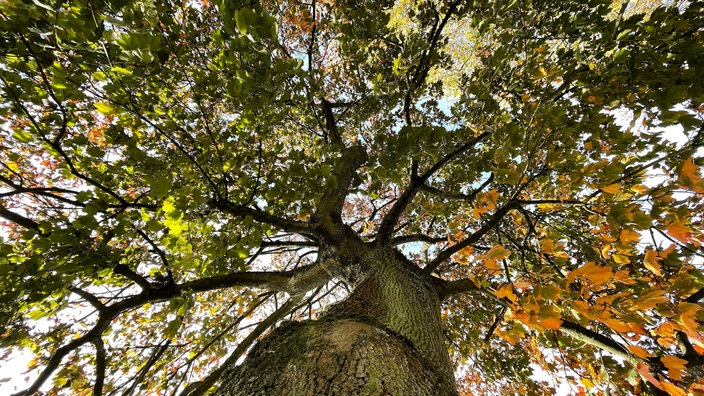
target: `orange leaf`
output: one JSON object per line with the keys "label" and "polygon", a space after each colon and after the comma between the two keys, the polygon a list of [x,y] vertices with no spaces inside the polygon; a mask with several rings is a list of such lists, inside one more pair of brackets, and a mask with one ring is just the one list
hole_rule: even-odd
{"label": "orange leaf", "polygon": [[551,239],[546,239],[542,241],[541,240],[540,246],[541,244],[541,249],[544,253],[548,254],[552,254],[556,252],[558,248],[563,248],[557,243]]}
{"label": "orange leaf", "polygon": [[495,295],[499,298],[506,298],[510,300],[510,301],[514,303],[517,301],[517,297],[510,286],[508,285],[502,285],[495,291],[492,293]]}
{"label": "orange leaf", "polygon": [[563,322],[560,313],[556,311],[553,306],[545,305],[540,305],[538,312],[537,324],[542,327],[548,329],[554,330],[558,330],[561,326]]}
{"label": "orange leaf", "polygon": [[704,380],[700,380],[700,382],[691,385],[689,389],[689,394],[694,395],[704,395]]}
{"label": "orange leaf", "polygon": [[684,390],[669,382],[665,381],[664,381],[660,384],[662,384],[662,389],[666,391],[670,396],[687,396],[687,394]]}
{"label": "orange leaf", "polygon": [[538,325],[546,329],[555,330],[561,329],[560,328],[563,322],[561,319],[557,318],[546,318],[548,319],[538,321]]}
{"label": "orange leaf", "polygon": [[626,345],[627,349],[636,356],[640,358],[645,359],[651,357],[652,355],[650,352],[643,348],[638,346],[632,345]]}
{"label": "orange leaf", "polygon": [[683,374],[686,369],[686,365],[689,361],[673,356],[664,356],[659,359],[667,367],[670,378],[674,380],[679,380],[682,378]]}
{"label": "orange leaf", "polygon": [[698,311],[702,309],[700,305],[693,303],[682,302],[678,304],[679,318],[676,318],[676,322],[677,322],[683,326],[683,329],[688,336],[697,338],[700,337],[698,329],[699,326],[697,321],[697,317]]}
{"label": "orange leaf", "polygon": [[702,244],[693,237],[694,230],[690,227],[681,221],[677,221],[669,226],[667,229],[667,234],[681,242],[686,243],[690,243],[698,247]]}
{"label": "orange leaf", "polygon": [[636,231],[627,229],[622,229],[619,238],[619,239],[623,245],[628,244],[632,242],[639,242],[640,240],[640,233]]}
{"label": "orange leaf", "polygon": [[669,301],[668,297],[664,295],[667,293],[663,290],[653,290],[640,295],[636,302],[637,305],[640,309],[645,310],[651,309],[655,307],[661,303],[665,303]]}
{"label": "orange leaf", "polygon": [[611,329],[616,331],[620,333],[625,333],[629,332],[630,328],[629,325],[620,320],[616,318],[603,318],[602,321],[604,323]]}
{"label": "orange leaf", "polygon": [[641,377],[654,385],[658,388],[662,390],[662,385],[650,372],[649,368],[646,364],[642,363],[638,363],[636,367],[636,369],[641,376]]}
{"label": "orange leaf", "polygon": [[698,167],[694,162],[692,157],[690,157],[684,161],[680,170],[679,178],[679,182],[683,185],[689,187],[696,187],[695,185],[701,182],[702,178],[699,176]]}
{"label": "orange leaf", "polygon": [[488,271],[490,275],[497,275],[501,273],[502,269],[502,268],[496,260],[493,259],[483,260],[483,265]]}
{"label": "orange leaf", "polygon": [[593,262],[587,262],[581,267],[576,269],[567,275],[568,282],[573,282],[577,278],[586,279],[590,281],[596,286],[606,283],[613,275],[611,268],[607,267],[598,266]]}

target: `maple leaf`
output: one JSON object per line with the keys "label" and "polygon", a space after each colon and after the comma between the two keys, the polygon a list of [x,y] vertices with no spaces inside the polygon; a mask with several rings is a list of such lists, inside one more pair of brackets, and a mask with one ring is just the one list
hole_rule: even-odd
{"label": "maple leaf", "polygon": [[685,372],[688,361],[677,357],[668,355],[660,358],[661,362],[667,367],[669,376],[672,379],[677,381],[681,379]]}
{"label": "maple leaf", "polygon": [[501,299],[507,299],[513,303],[517,302],[518,298],[513,291],[512,287],[509,285],[501,285],[497,290],[492,293]]}
{"label": "maple leaf", "polygon": [[625,245],[629,244],[633,242],[639,242],[641,237],[639,232],[633,230],[627,229],[622,229],[619,235],[619,239],[621,243]]}
{"label": "maple leaf", "polygon": [[663,259],[658,256],[657,252],[649,248],[645,253],[643,262],[645,267],[649,270],[655,275],[662,278],[661,266],[658,262]]}
{"label": "maple leaf", "polygon": [[693,158],[689,156],[682,164],[680,169],[679,178],[679,182],[683,185],[692,189],[698,192],[704,192],[704,181],[699,174],[699,168],[694,162]]}
{"label": "maple leaf", "polygon": [[653,355],[647,350],[639,346],[633,345],[626,345],[626,348],[635,355],[640,358],[645,359],[650,357]]}
{"label": "maple leaf", "polygon": [[662,389],[667,392],[670,396],[688,396],[686,391],[672,383],[668,381],[664,381],[660,384],[662,385]]}
{"label": "maple leaf", "polygon": [[650,371],[650,367],[648,365],[639,362],[636,366],[636,370],[641,376],[643,378],[654,385],[659,389],[663,389],[662,386],[661,382],[654,377],[651,373]]}
{"label": "maple leaf", "polygon": [[681,242],[687,244],[692,244],[698,247],[702,245],[698,238],[695,239],[695,231],[689,226],[685,224],[681,220],[671,224],[667,229],[667,234]]}
{"label": "maple leaf", "polygon": [[599,286],[610,280],[613,276],[613,270],[609,267],[598,266],[593,262],[588,262],[569,273],[566,278],[568,282],[572,283],[577,279],[581,279],[589,281],[594,287]]}
{"label": "maple leaf", "polygon": [[670,302],[664,290],[653,290],[648,292],[641,294],[636,301],[637,307],[642,310],[648,310],[653,308],[660,304]]}
{"label": "maple leaf", "polygon": [[601,188],[602,191],[609,194],[619,194],[621,191],[621,185],[616,183],[615,184],[611,184],[607,186]]}

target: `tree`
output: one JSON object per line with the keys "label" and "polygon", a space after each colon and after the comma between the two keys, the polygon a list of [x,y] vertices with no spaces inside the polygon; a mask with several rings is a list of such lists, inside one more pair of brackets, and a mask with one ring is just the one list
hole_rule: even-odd
{"label": "tree", "polygon": [[607,1],[297,1],[7,0],[0,3],[1,53],[0,215],[3,227],[0,261],[0,333],[5,356],[18,349],[34,353],[26,395],[52,384],[50,394],[367,394],[371,395],[552,394],[556,384],[532,376],[537,367],[572,385],[574,394],[699,394],[704,391],[704,320],[702,143],[704,138],[704,12],[700,1],[654,6],[645,15],[626,3]]}

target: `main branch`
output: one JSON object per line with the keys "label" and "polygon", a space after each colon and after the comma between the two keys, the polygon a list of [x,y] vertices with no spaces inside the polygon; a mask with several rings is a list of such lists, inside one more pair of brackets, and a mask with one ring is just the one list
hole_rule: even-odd
{"label": "main branch", "polygon": [[424,185],[426,181],[450,161],[474,147],[491,133],[489,132],[484,132],[466,143],[461,145],[451,152],[447,154],[421,175],[417,175],[414,169],[409,186],[408,186],[383,219],[380,225],[376,240],[377,245],[388,244],[398,221],[403,213],[410,204],[417,193]]}

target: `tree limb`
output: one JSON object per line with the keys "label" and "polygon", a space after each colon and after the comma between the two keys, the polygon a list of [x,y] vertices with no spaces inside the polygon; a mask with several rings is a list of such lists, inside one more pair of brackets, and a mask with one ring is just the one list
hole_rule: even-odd
{"label": "tree limb", "polygon": [[690,303],[697,303],[701,300],[704,299],[704,288],[701,288],[696,292],[685,299],[684,301]]}
{"label": "tree limb", "polygon": [[211,386],[215,384],[226,370],[234,368],[237,361],[263,333],[286,315],[295,309],[304,298],[303,293],[292,297],[278,309],[269,316],[259,323],[245,339],[237,345],[235,349],[222,364],[204,379],[197,387],[187,394],[181,396],[199,396],[205,394]]}
{"label": "tree limb", "polygon": [[461,145],[451,152],[447,154],[421,175],[412,174],[410,184],[401,195],[384,217],[379,227],[376,243],[379,245],[387,244],[391,238],[396,225],[400,217],[418,192],[428,179],[450,161],[473,147],[490,134],[490,132],[484,132],[466,143]]}
{"label": "tree limb", "polygon": [[427,264],[424,270],[427,274],[437,269],[444,261],[448,259],[454,254],[467,247],[476,243],[493,228],[513,209],[517,207],[517,203],[514,201],[509,201],[501,207],[492,215],[490,219],[483,224],[480,228],[467,238],[448,248],[439,253],[434,260]]}
{"label": "tree limb", "polygon": [[201,292],[230,287],[256,287],[289,292],[296,295],[304,295],[306,291],[325,283],[331,276],[333,264],[329,262],[324,262],[286,272],[240,272],[196,280],[176,285],[172,284],[161,288],[154,288],[148,287],[138,294],[116,303],[105,307],[99,314],[96,324],[87,332],[83,335],[58,348],[49,360],[37,379],[25,390],[14,394],[13,396],[25,396],[35,394],[44,383],[58,367],[61,362],[68,354],[89,342],[93,342],[98,337],[111,325],[113,320],[122,313],[141,306],[145,304],[169,300],[186,292]]}
{"label": "tree limb", "polygon": [[494,177],[493,171],[487,180],[482,183],[482,185],[468,194],[447,192],[431,186],[426,184],[421,185],[421,189],[423,190],[447,199],[452,199],[469,201],[473,201],[476,197],[476,195],[480,192],[493,181]]}
{"label": "tree limb", "polygon": [[11,211],[5,208],[5,206],[0,203],[0,217],[4,218],[9,221],[28,229],[37,230],[39,229],[39,223],[36,222],[28,218]]}
{"label": "tree limb", "polygon": [[225,199],[213,199],[210,203],[213,207],[222,211],[238,217],[243,217],[250,216],[257,221],[274,226],[285,231],[308,236],[315,239],[310,232],[308,225],[303,222],[295,221],[279,217],[260,210],[237,204]]}
{"label": "tree limb", "polygon": [[93,396],[102,396],[104,384],[106,368],[106,352],[104,344],[102,337],[97,337],[92,341],[96,349],[96,378],[95,383],[93,389]]}
{"label": "tree limb", "polygon": [[346,149],[338,160],[332,175],[333,180],[328,180],[326,189],[318,204],[316,209],[309,222],[312,228],[328,237],[332,237],[339,233],[342,224],[341,215],[343,205],[348,193],[349,187],[357,170],[367,159],[367,154],[365,150],[362,146],[357,145]]}

